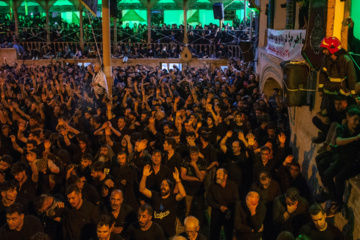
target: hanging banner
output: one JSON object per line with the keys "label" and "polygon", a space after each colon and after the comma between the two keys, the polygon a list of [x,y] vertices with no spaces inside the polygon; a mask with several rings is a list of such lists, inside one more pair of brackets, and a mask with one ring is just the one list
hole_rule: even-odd
{"label": "hanging banner", "polygon": [[83,5],[87,8],[92,15],[96,17],[97,13],[98,4],[98,0],[80,0]]}
{"label": "hanging banner", "polygon": [[303,60],[301,53],[305,40],[306,30],[278,30],[268,29],[267,38],[267,44],[266,51],[271,54],[285,61],[292,60],[299,61]]}

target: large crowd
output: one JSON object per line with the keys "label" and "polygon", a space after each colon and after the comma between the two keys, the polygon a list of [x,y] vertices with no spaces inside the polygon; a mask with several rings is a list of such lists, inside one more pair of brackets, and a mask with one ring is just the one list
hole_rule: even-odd
{"label": "large crowd", "polygon": [[[84,67],[70,64],[62,67],[59,63],[47,66],[7,64],[0,66],[0,86],[1,90],[0,119],[1,124],[0,165],[1,198],[0,205],[0,239],[99,239],[103,240],[114,239],[148,240],[161,239],[212,239],[217,240],[221,237],[228,239],[294,239],[299,235],[313,239],[342,239],[342,234],[336,227],[326,221],[326,211],[314,201],[300,167],[289,146],[289,131],[287,107],[284,103],[279,89],[274,89],[273,95],[260,94],[258,79],[250,64],[232,58],[227,68],[185,68],[181,71],[175,66],[169,71],[142,65],[112,68],[114,83],[111,96],[100,64]],[[358,107],[352,107],[348,114],[360,117]]]}
{"label": "large crowd", "polygon": [[[69,24],[63,19],[59,17],[51,18],[49,23],[50,43],[46,44],[47,40],[46,21],[45,17],[37,16],[23,16],[19,18],[19,36],[15,38],[15,24],[6,16],[0,17],[0,44],[1,48],[9,48],[13,47],[17,49],[18,54],[20,59],[63,58],[94,58],[98,55],[95,41],[102,42],[101,22],[101,18],[90,17],[91,25],[88,18],[84,18],[84,31],[83,39],[86,44],[84,49],[80,49],[80,36],[79,25],[74,23]],[[146,57],[179,58],[183,46],[184,30],[184,26],[175,24],[153,24],[151,32],[151,46],[147,44],[147,25],[135,23],[132,28],[127,22],[125,25],[118,24],[117,29],[117,37],[118,45],[112,50],[114,58],[141,58]],[[188,25],[188,43],[195,45],[203,45],[197,48],[193,47],[193,55],[203,58],[212,57],[210,58],[228,57],[228,53],[223,53],[222,47],[227,50],[227,45],[237,45],[242,41],[255,41],[255,35],[251,35],[249,27],[243,26],[238,18],[235,18],[231,26],[229,22],[221,28],[215,24],[203,25],[199,22],[196,26]],[[27,43],[32,42],[45,43],[32,46]],[[210,45],[216,46],[215,50],[210,51]],[[115,34],[112,26],[111,35]],[[102,52],[100,44],[99,52]],[[57,43],[67,43],[60,45]]]}

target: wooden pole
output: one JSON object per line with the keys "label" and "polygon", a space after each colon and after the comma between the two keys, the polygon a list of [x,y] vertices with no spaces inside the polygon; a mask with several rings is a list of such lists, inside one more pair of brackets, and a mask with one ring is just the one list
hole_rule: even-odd
{"label": "wooden pole", "polygon": [[50,29],[49,22],[49,10],[48,1],[45,2],[46,19],[46,24],[47,40],[47,44],[50,44],[50,31],[49,27]]}
{"label": "wooden pole", "polygon": [[113,25],[114,29],[113,32],[114,30],[114,43],[113,47],[114,51],[115,51],[117,44],[117,19],[118,18],[114,17],[114,27]]}
{"label": "wooden pole", "polygon": [[148,44],[152,43],[151,42],[151,11],[150,0],[148,0],[147,3],[147,29],[148,31],[147,36]]}
{"label": "wooden pole", "polygon": [[111,99],[112,95],[112,90],[113,80],[111,75],[112,71],[111,66],[111,49],[110,28],[110,0],[102,0],[102,18],[103,50],[103,57],[104,71],[107,81],[109,92],[109,96]]}
{"label": "wooden pole", "polygon": [[248,1],[244,0],[244,14],[243,25],[245,31],[246,23],[246,8],[247,2]]}
{"label": "wooden pole", "polygon": [[17,10],[15,1],[13,0],[12,2],[13,12],[14,14],[13,15],[15,23],[15,34],[18,39],[19,35],[19,23],[18,12]]}
{"label": "wooden pole", "polygon": [[186,46],[188,43],[187,28],[187,0],[184,0],[183,3],[184,19],[184,37],[183,42]]}

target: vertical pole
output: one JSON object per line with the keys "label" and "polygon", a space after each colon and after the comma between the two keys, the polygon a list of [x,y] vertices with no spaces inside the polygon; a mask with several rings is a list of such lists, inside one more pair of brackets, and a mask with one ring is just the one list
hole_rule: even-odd
{"label": "vertical pole", "polygon": [[9,10],[10,20],[13,20],[13,6],[14,8],[13,0],[10,0],[9,3]]}
{"label": "vertical pole", "polygon": [[25,9],[25,16],[28,16],[28,1],[26,0],[24,1]]}
{"label": "vertical pole", "polygon": [[111,75],[112,70],[111,67],[111,50],[110,29],[110,0],[102,0],[102,23],[103,45],[103,57],[104,71],[107,81],[109,92],[109,96],[111,99],[112,95],[112,89],[113,81]]}
{"label": "vertical pole", "polygon": [[151,11],[150,0],[148,0],[147,3],[147,29],[148,31],[147,36],[148,44],[152,43],[151,42]]}
{"label": "vertical pole", "polygon": [[115,51],[117,44],[117,19],[118,18],[114,17],[114,27],[113,25],[114,29],[114,41],[113,39],[114,43],[113,47],[114,51]]}
{"label": "vertical pole", "polygon": [[50,44],[50,31],[49,27],[50,29],[49,22],[49,8],[48,4],[49,6],[48,2],[49,4],[48,0],[46,0],[45,4],[46,18],[46,24],[47,40],[47,44]]}
{"label": "vertical pole", "polygon": [[13,15],[15,23],[15,34],[18,39],[19,36],[19,24],[18,13],[17,9],[15,5],[16,5],[14,0],[12,2],[13,12],[14,14]]}
{"label": "vertical pole", "polygon": [[184,37],[183,42],[186,46],[188,43],[187,28],[187,0],[184,0],[183,3],[184,19]]}
{"label": "vertical pole", "polygon": [[247,2],[248,1],[244,0],[244,11],[243,26],[245,31],[246,23],[246,9],[247,5],[246,7],[247,3]]}
{"label": "vertical pole", "polygon": [[253,33],[252,28],[253,14],[252,10],[250,13],[250,27],[249,40],[251,41]]}
{"label": "vertical pole", "polygon": [[84,41],[83,24],[83,16],[82,3],[83,2],[79,1],[79,19],[80,35],[80,47],[82,51],[83,53],[84,51]]}

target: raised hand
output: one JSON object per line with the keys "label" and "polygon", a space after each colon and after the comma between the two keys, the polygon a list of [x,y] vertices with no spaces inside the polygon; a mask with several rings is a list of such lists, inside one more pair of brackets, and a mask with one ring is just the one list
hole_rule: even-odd
{"label": "raised hand", "polygon": [[148,164],[145,166],[144,165],[143,172],[143,176],[147,177],[152,174],[151,166]]}
{"label": "raised hand", "polygon": [[279,142],[282,144],[284,144],[286,140],[286,137],[284,133],[280,133],[278,136]]}
{"label": "raised hand", "polygon": [[175,167],[175,171],[173,173],[173,177],[176,182],[180,181],[180,177],[178,169]]}
{"label": "raised hand", "polygon": [[231,138],[233,134],[234,133],[230,130],[226,133],[226,137]]}

